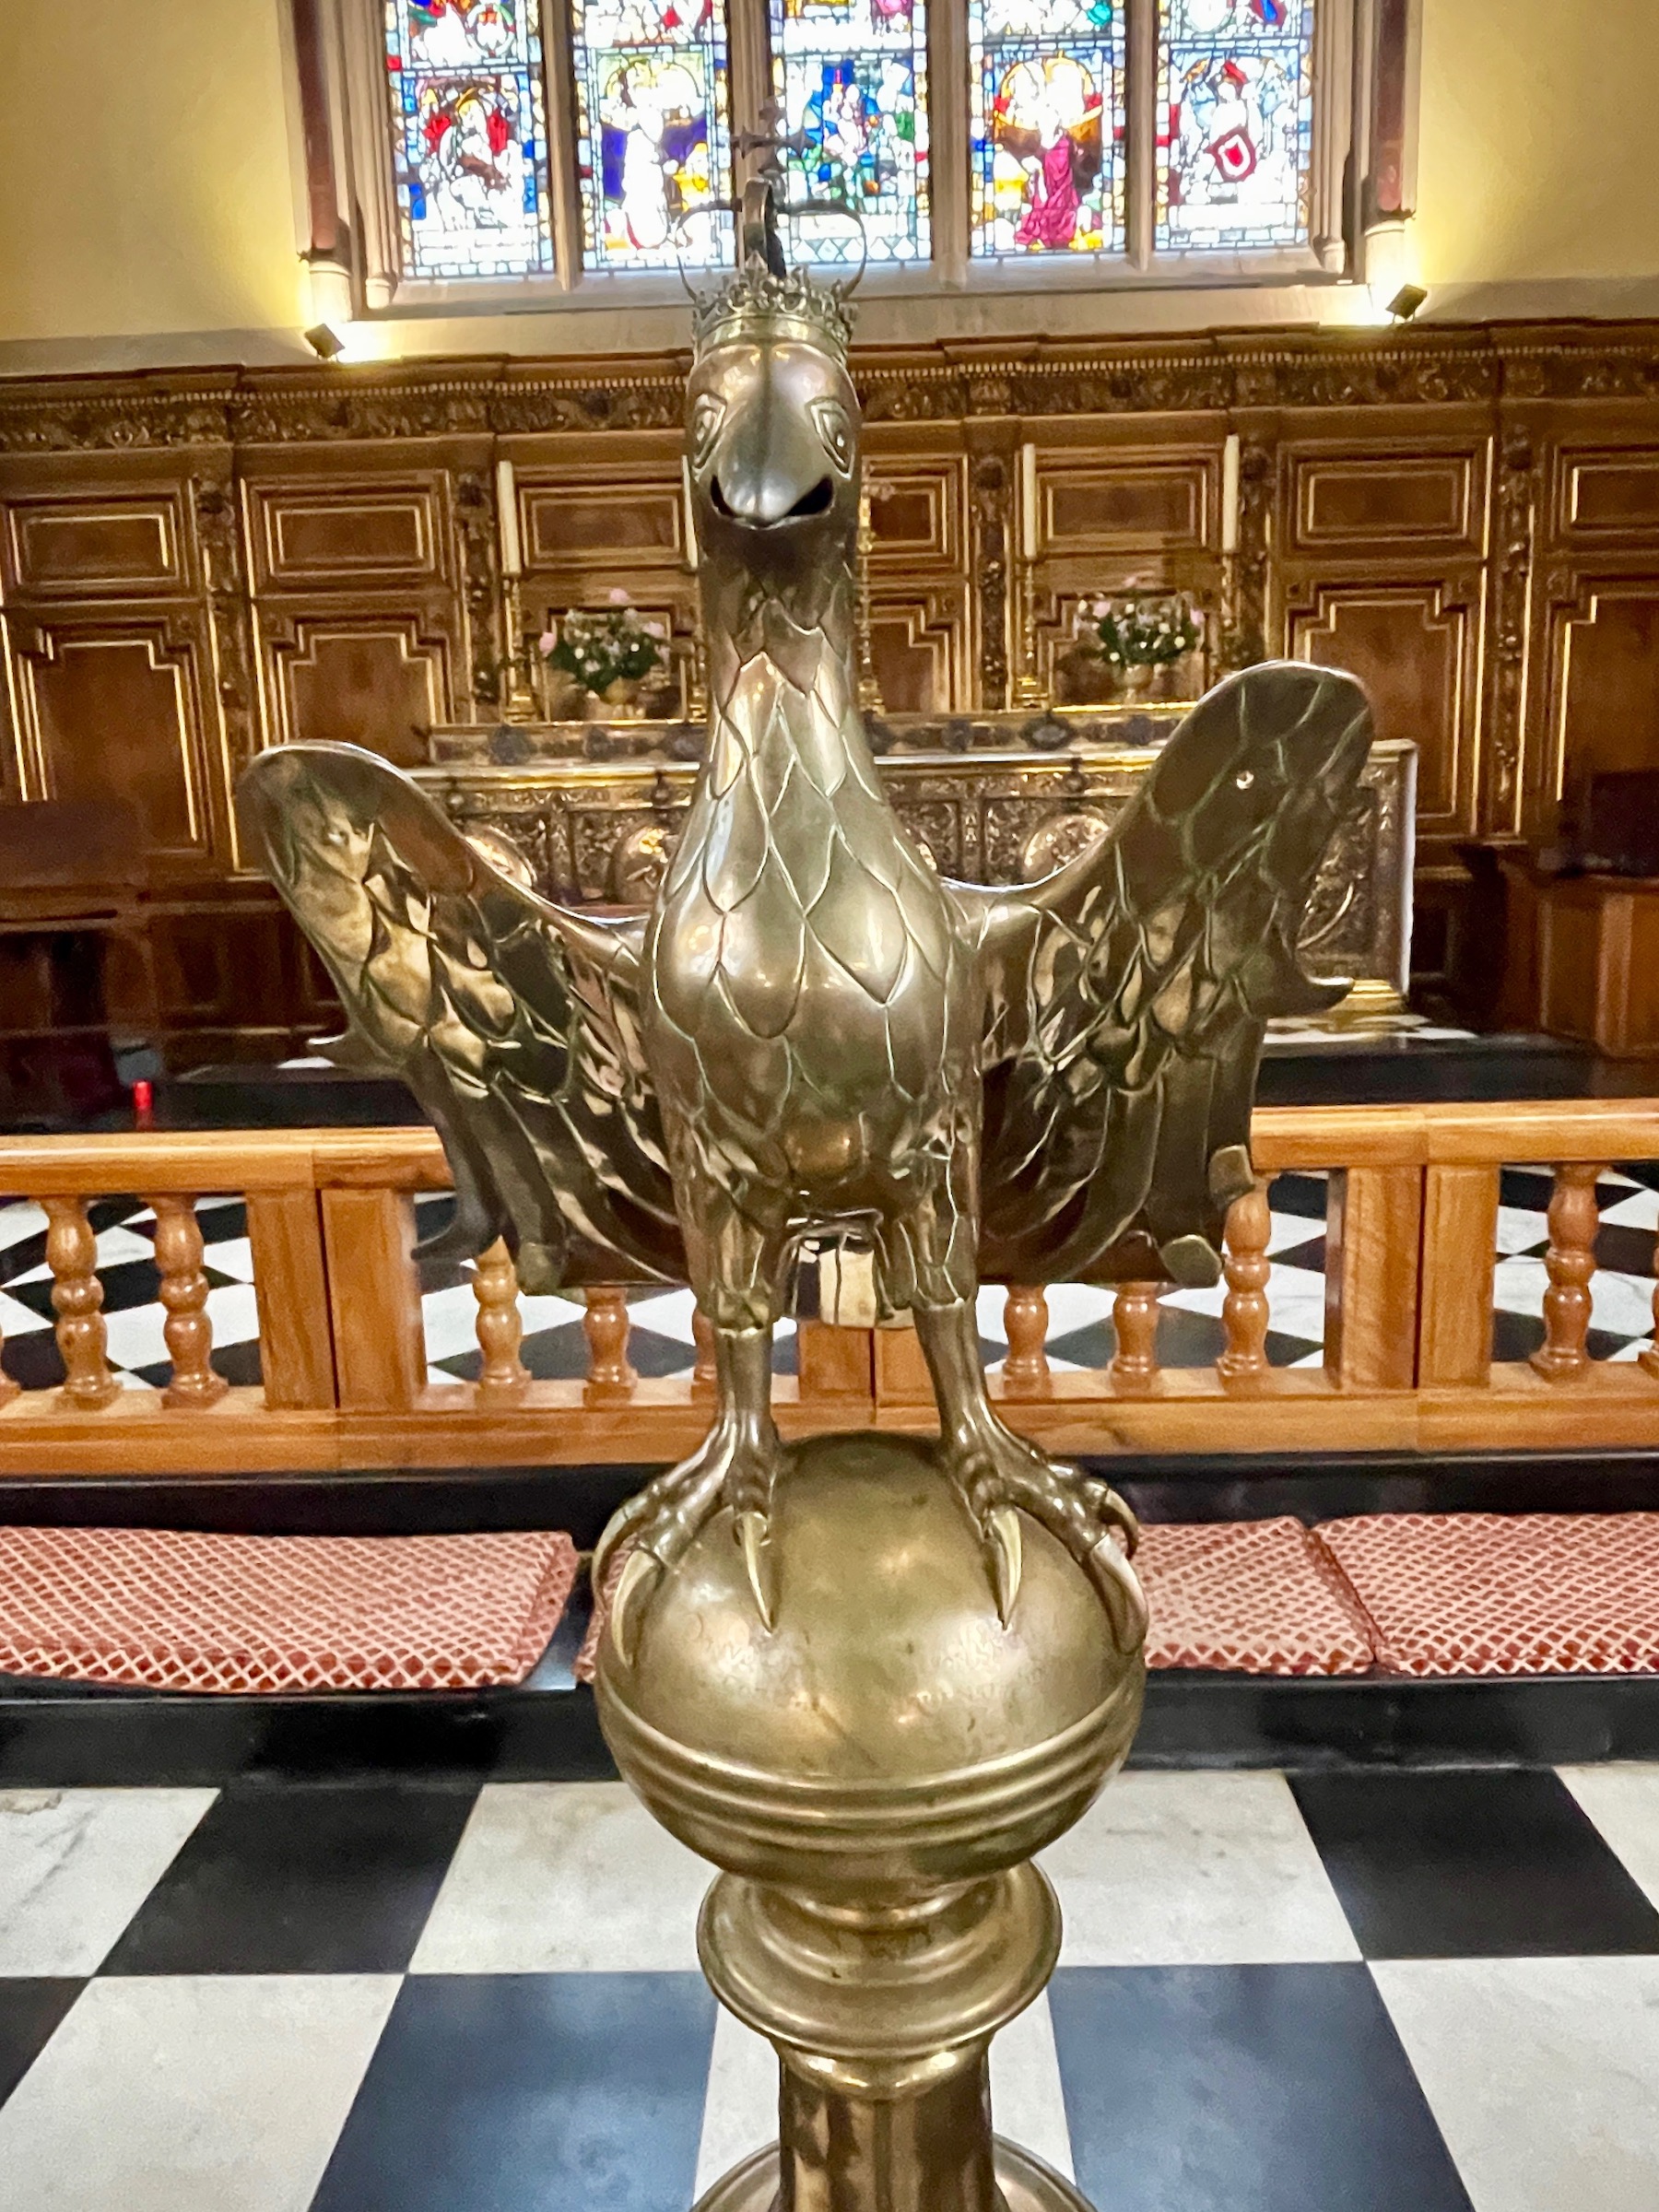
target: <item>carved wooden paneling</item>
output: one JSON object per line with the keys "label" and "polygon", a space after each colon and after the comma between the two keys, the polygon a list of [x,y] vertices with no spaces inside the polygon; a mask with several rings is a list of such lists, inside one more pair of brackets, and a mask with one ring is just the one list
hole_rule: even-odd
{"label": "carved wooden paneling", "polygon": [[292,617],[262,616],[260,645],[266,674],[273,743],[331,741],[360,745],[403,765],[417,765],[426,758],[423,732],[435,723],[452,719],[450,651],[446,637],[425,633],[417,618],[343,613]]}
{"label": "carved wooden paneling", "polygon": [[1639,448],[1596,452],[1568,449],[1559,453],[1558,469],[1559,504],[1557,525],[1559,537],[1568,542],[1632,540],[1650,544],[1659,534],[1659,450]]}
{"label": "carved wooden paneling", "polygon": [[320,479],[253,483],[248,489],[256,591],[378,590],[395,585],[441,582],[447,569],[441,484],[431,480],[354,482]]}
{"label": "carved wooden paneling", "polygon": [[1039,557],[1199,548],[1212,534],[1210,517],[1215,465],[1209,457],[1117,452],[1109,457],[1038,452],[1037,549]]}
{"label": "carved wooden paneling", "polygon": [[1367,686],[1381,737],[1409,739],[1419,747],[1418,818],[1425,830],[1457,830],[1466,828],[1473,801],[1471,703],[1477,694],[1478,591],[1463,596],[1438,582],[1354,583],[1319,587],[1309,605],[1288,613],[1291,657],[1348,669]]}
{"label": "carved wooden paneling", "polygon": [[602,568],[678,568],[686,566],[685,510],[677,466],[653,471],[596,473],[567,466],[557,472],[525,466],[518,471],[516,486],[526,571]]}
{"label": "carved wooden paneling", "polygon": [[1572,604],[1552,607],[1549,618],[1551,767],[1557,794],[1571,782],[1598,771],[1659,767],[1659,576],[1582,583]]}
{"label": "carved wooden paneling", "polygon": [[39,616],[9,626],[23,797],[85,801],[113,797],[131,802],[145,823],[155,855],[176,862],[206,862],[214,821],[209,792],[205,688],[211,683],[211,661],[202,615],[189,608],[164,612],[110,608],[99,615]]}
{"label": "carved wooden paneling", "polygon": [[172,591],[188,582],[182,493],[172,489],[151,495],[99,497],[51,495],[12,498],[6,507],[6,584],[8,596],[130,596],[149,587]]}
{"label": "carved wooden paneling", "polygon": [[966,495],[963,464],[959,457],[947,456],[905,467],[888,462],[865,467],[865,487],[870,500],[872,568],[878,570],[940,566],[959,571],[963,561]]}
{"label": "carved wooden paneling", "polygon": [[1481,519],[1477,493],[1477,454],[1465,451],[1432,453],[1335,453],[1298,454],[1292,462],[1293,544],[1299,551],[1359,550],[1425,540],[1474,544],[1478,538]]}
{"label": "carved wooden paneling", "polygon": [[890,712],[924,712],[947,711],[965,703],[969,669],[965,594],[956,587],[905,598],[891,593],[873,593],[870,616],[871,659],[885,709]]}

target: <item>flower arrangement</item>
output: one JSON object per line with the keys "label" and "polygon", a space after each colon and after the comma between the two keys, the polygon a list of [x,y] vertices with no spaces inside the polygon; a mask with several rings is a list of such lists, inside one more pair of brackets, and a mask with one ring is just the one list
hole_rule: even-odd
{"label": "flower arrangement", "polygon": [[568,675],[588,693],[604,698],[618,685],[636,686],[664,664],[664,625],[641,618],[624,590],[612,590],[607,606],[600,610],[573,610],[566,614],[559,628],[547,629],[538,641],[538,650],[547,665]]}
{"label": "flower arrangement", "polygon": [[1113,599],[1102,598],[1084,602],[1078,610],[1077,626],[1079,636],[1092,632],[1103,660],[1115,671],[1169,666],[1195,650],[1203,639],[1202,620],[1185,596],[1152,597],[1132,594]]}

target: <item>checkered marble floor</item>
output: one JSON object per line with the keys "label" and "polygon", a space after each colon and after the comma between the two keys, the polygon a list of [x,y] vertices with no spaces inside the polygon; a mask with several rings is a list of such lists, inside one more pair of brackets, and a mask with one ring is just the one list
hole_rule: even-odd
{"label": "checkered marble floor", "polygon": [[[708,1874],[613,1784],[247,1784],[222,1789],[83,1789],[0,1794],[0,2212],[685,2212],[700,2188],[773,2132],[770,2051],[716,2006],[695,1970],[694,1913]],[[1049,1994],[997,2039],[992,2059],[998,2126],[1076,2180],[1103,2212],[1653,2212],[1659,2192],[1659,1766],[1559,1771],[1128,1773],[1047,1858],[1065,1912],[1065,1950]]]}
{"label": "checkered marble floor", "polygon": [[[1652,1333],[1655,1232],[1659,1228],[1659,1162],[1604,1173],[1595,1193],[1601,1210],[1589,1347],[1593,1357],[1630,1360]],[[1320,1174],[1283,1174],[1271,1184],[1269,1359],[1277,1365],[1318,1365],[1323,1356],[1325,1184]],[[165,1382],[169,1371],[153,1255],[154,1217],[135,1200],[112,1198],[92,1206],[112,1366],[135,1384]],[[1507,1169],[1502,1174],[1495,1288],[1494,1357],[1523,1359],[1541,1342],[1549,1175],[1541,1169]],[[0,1316],[5,1369],[27,1387],[54,1386],[63,1376],[53,1332],[43,1214],[31,1203],[0,1205]],[[200,1206],[217,1367],[234,1383],[259,1382],[257,1321],[244,1208],[240,1200],[206,1198]],[[423,1263],[425,1343],[434,1378],[474,1379],[480,1365],[469,1267]],[[658,1377],[688,1371],[695,1358],[688,1292],[643,1292],[633,1298],[629,1356],[640,1373]],[[1049,1289],[1051,1363],[1056,1367],[1102,1367],[1113,1352],[1110,1291],[1063,1284]],[[1158,1351],[1166,1366],[1208,1366],[1222,1349],[1222,1288],[1168,1291],[1161,1301]],[[524,1298],[524,1362],[541,1378],[581,1377],[587,1367],[579,1305],[564,1297]],[[1003,1292],[989,1288],[980,1296],[981,1335],[988,1361],[1003,1358]],[[785,1373],[794,1367],[794,1324],[780,1328],[773,1365]],[[422,1201],[423,1231],[435,1227],[448,1198]]]}

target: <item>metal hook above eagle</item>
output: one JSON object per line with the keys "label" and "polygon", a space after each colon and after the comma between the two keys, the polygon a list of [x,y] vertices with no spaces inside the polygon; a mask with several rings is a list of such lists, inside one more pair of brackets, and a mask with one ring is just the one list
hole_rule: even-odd
{"label": "metal hook above eagle", "polygon": [[491,864],[405,774],[356,747],[296,744],[265,753],[244,775],[238,799],[248,841],[325,963],[349,1015],[336,1057],[401,1075],[442,1136],[458,1198],[441,1251],[472,1256],[504,1236],[525,1289],[688,1280],[713,1332],[718,1383],[714,1423],[697,1453],[630,1500],[603,1537],[594,1572],[629,1547],[611,1618],[624,1655],[655,1582],[713,1513],[728,1508],[762,1618],[775,1602],[768,1514],[781,1449],[771,1410],[771,1346],[803,1239],[842,1235],[869,1244],[883,1306],[912,1314],[937,1397],[942,1455],[981,1531],[1002,1618],[1017,1604],[1028,1514],[1087,1563],[1125,1650],[1145,1628],[1128,1511],[1105,1484],[1050,1460],[1003,1423],[987,1397],[974,1311],[981,1279],[1214,1282],[1226,1207],[1250,1186],[1249,1117],[1265,1020],[1324,1008],[1343,992],[1303,974],[1295,947],[1318,867],[1350,800],[1373,735],[1364,693],[1349,675],[1282,662],[1229,677],[1186,716],[1111,833],[1044,880],[1004,888],[942,881],[908,836],[886,794],[857,707],[855,553],[861,457],[844,295],[784,265],[764,178],[741,207],[742,266],[696,300],[686,424],[710,669],[709,739],[683,834],[649,912],[618,921],[558,906]]}

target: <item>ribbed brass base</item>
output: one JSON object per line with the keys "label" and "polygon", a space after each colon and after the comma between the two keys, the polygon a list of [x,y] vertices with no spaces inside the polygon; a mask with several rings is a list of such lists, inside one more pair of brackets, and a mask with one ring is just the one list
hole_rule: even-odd
{"label": "ribbed brass base", "polygon": [[[1030,2153],[998,2137],[994,2148],[996,2178],[1007,2212],[1091,2212],[1091,2207],[1071,2184]],[[773,2146],[747,2159],[724,2176],[700,2200],[692,2212],[771,2212],[777,2199],[779,2171],[777,2147]]]}

